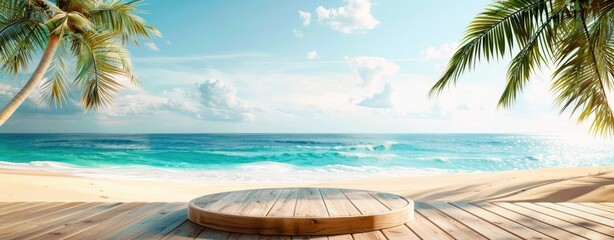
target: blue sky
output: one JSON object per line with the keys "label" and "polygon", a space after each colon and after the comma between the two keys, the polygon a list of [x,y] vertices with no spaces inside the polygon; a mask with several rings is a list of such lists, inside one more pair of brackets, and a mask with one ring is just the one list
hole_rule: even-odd
{"label": "blue sky", "polygon": [[[443,71],[445,64],[462,38],[463,31],[472,18],[488,4],[489,0],[460,1],[354,0],[241,1],[191,0],[180,1],[146,0],[142,8],[149,13],[142,16],[162,32],[163,37],[144,41],[141,47],[130,46],[135,70],[143,85],[129,88],[117,93],[114,107],[96,112],[83,113],[79,108],[78,99],[70,100],[63,109],[56,109],[41,101],[40,92],[35,92],[8,122],[0,128],[0,132],[278,132],[320,133],[325,132],[424,132],[435,133],[439,132],[572,133],[587,133],[587,124],[577,125],[575,119],[558,113],[549,93],[549,72],[537,73],[513,109],[507,110],[496,109],[496,103],[505,83],[506,58],[497,63],[479,64],[474,71],[464,75],[456,86],[435,99],[428,99],[426,93]],[[28,74],[20,78],[0,80],[0,104],[4,106],[23,84]]]}

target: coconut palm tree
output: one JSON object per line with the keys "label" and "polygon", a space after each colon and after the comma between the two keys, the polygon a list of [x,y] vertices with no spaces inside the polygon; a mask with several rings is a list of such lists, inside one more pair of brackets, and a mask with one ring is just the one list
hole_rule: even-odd
{"label": "coconut palm tree", "polygon": [[569,109],[572,116],[578,112],[578,122],[592,120],[591,129],[595,134],[614,135],[613,96],[609,96],[614,87],[614,1],[608,0],[500,0],[493,3],[475,17],[466,30],[463,41],[451,59],[443,75],[432,88],[429,95],[433,96],[438,94],[448,86],[456,83],[459,77],[468,69],[473,69],[476,63],[482,60],[488,61],[501,59],[508,55],[512,57],[507,72],[507,85],[498,103],[499,107],[508,108],[512,106],[519,94],[535,72],[553,67],[551,90],[562,113]]}
{"label": "coconut palm tree", "polygon": [[[125,2],[121,0],[0,0],[0,74],[16,76],[26,71],[33,62],[33,58],[41,56],[40,61],[26,84],[5,107],[0,113],[0,127],[39,85],[50,103],[60,107],[71,85],[82,89],[81,102],[85,110],[107,106],[113,102],[112,93],[123,87],[122,79],[128,79],[137,84],[137,79],[133,73],[129,52],[125,49],[128,43],[138,44],[139,38],[149,38],[160,33],[156,29],[146,24],[144,20],[135,14],[141,13],[137,8],[140,0]],[[44,78],[45,82],[39,84]]]}

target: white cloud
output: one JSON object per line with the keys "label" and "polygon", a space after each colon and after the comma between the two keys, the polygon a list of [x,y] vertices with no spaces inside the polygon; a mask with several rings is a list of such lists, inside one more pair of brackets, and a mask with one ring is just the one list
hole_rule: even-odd
{"label": "white cloud", "polygon": [[394,90],[391,84],[389,82],[387,85],[386,83],[384,90],[381,92],[373,94],[371,97],[366,98],[359,103],[357,104],[360,106],[372,108],[393,108],[392,97]]}
{"label": "white cloud", "polygon": [[11,97],[11,99],[14,95],[19,89],[16,88],[11,86],[12,85],[4,84],[0,84],[0,97]]}
{"label": "white cloud", "polygon": [[452,43],[445,43],[438,47],[432,47],[434,46],[429,47],[422,53],[424,58],[424,59],[428,60],[439,59],[447,59],[451,58],[455,51],[458,49],[459,43],[455,42],[450,42]]}
{"label": "white cloud", "polygon": [[331,27],[332,29],[340,31],[344,33],[363,32],[375,28],[380,22],[374,18],[371,13],[371,3],[367,0],[344,0],[347,5],[337,8],[333,8],[327,9],[320,5],[316,10],[316,13],[318,17],[318,22],[325,24]]}
{"label": "white cloud", "polygon": [[159,49],[157,45],[155,43],[149,42],[150,43],[145,43],[145,46],[149,49],[153,51],[159,51]]}
{"label": "white cloud", "polygon": [[318,53],[314,50],[307,53],[307,58],[310,59],[314,59],[318,57]]}
{"label": "white cloud", "polygon": [[298,11],[300,19],[301,19],[304,26],[309,26],[311,21],[311,14],[310,12]]}
{"label": "white cloud", "polygon": [[206,120],[239,122],[248,121],[253,121],[254,117],[249,108],[236,96],[237,90],[232,86],[225,84],[222,80],[210,79],[197,86],[197,93],[198,99],[203,106],[203,111],[199,113],[198,117]]}
{"label": "white cloud", "polygon": [[168,101],[165,97],[160,97],[148,94],[144,92],[138,93],[133,93],[122,95],[118,95],[113,106],[99,110],[100,113],[106,116],[114,117],[137,116],[145,116],[158,115],[160,111],[166,109],[168,105]]}
{"label": "white cloud", "polygon": [[303,36],[303,32],[299,30],[295,29],[293,29],[293,33],[294,37],[298,38],[302,38]]}
{"label": "white cloud", "polygon": [[375,82],[379,82],[383,76],[390,76],[396,74],[399,70],[399,66],[381,57],[360,56],[356,57],[347,59],[348,66],[358,74],[364,85],[369,85]]}

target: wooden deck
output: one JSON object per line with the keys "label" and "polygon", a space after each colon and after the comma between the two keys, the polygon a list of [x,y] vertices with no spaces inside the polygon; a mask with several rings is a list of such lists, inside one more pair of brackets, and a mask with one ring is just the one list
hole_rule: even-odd
{"label": "wooden deck", "polygon": [[92,202],[88,203],[70,202],[58,203],[28,202],[30,203],[14,202],[0,204],[0,239],[196,239],[231,239],[235,240],[264,239],[313,239],[344,240],[391,239],[614,239],[614,203],[472,203],[416,202],[415,207],[415,218],[404,225],[379,231],[356,234],[316,237],[305,237],[301,236],[281,237],[233,234],[199,226],[187,221],[187,203],[112,203]]}

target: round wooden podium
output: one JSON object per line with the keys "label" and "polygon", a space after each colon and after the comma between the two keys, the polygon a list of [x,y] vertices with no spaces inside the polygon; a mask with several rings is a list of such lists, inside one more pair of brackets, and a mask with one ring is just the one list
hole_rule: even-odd
{"label": "round wooden podium", "polygon": [[192,222],[215,229],[232,232],[252,234],[281,235],[326,235],[356,233],[372,231],[401,225],[413,218],[414,205],[412,200],[393,194],[360,190],[328,188],[274,188],[270,189],[259,189],[217,193],[196,198],[189,203],[188,212],[188,217]]}

